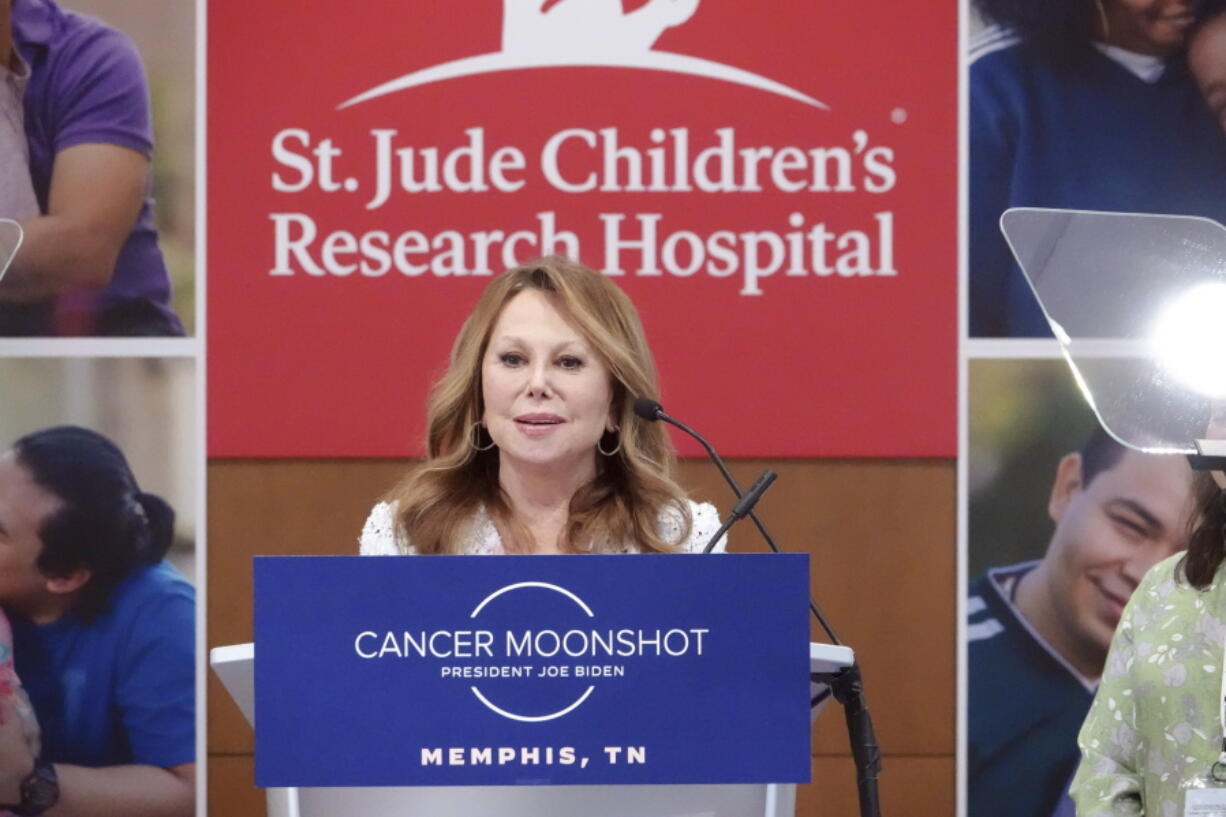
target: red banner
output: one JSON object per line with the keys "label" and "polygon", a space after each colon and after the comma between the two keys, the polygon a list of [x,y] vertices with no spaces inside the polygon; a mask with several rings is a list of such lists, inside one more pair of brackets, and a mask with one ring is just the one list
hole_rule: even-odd
{"label": "red banner", "polygon": [[210,454],[218,457],[391,456],[421,454],[426,389],[441,371],[457,328],[491,277],[517,262],[553,252],[572,256],[615,277],[639,306],[659,365],[666,409],[707,433],[727,456],[954,456],[956,448],[957,6],[850,0],[776,2],[768,7],[702,0],[516,0],[414,4],[376,0],[343,6],[294,6],[213,0],[208,7],[208,319]]}

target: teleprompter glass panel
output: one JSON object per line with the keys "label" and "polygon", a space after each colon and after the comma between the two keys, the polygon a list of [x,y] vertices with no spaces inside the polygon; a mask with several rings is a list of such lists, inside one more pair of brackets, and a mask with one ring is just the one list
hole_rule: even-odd
{"label": "teleprompter glass panel", "polygon": [[1212,220],[1195,217],[1018,208],[1002,215],[1001,227],[1022,270],[1042,308],[1081,389],[1103,426],[1122,443],[1142,451],[1193,453],[1196,439],[1204,437],[1211,416],[1226,400],[1226,228]]}

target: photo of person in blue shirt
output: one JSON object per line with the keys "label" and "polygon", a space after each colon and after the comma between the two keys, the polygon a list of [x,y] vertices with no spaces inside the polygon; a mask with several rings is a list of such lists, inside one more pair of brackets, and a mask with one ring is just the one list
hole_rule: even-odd
{"label": "photo of person in blue shirt", "polygon": [[163,499],[140,490],[122,452],[104,436],[78,426],[59,426],[25,435],[0,457],[0,604],[12,623],[15,673],[29,696],[41,733],[41,752],[35,757],[10,693],[0,694],[0,809],[33,816],[53,807],[56,815],[128,814],[186,817],[195,810],[195,600],[194,588],[163,559],[174,535],[174,512]]}
{"label": "photo of person in blue shirt", "polygon": [[1000,232],[999,221],[1006,208],[1022,206],[1204,216],[1226,223],[1226,139],[1186,63],[1188,39],[1199,21],[1221,6],[1221,0],[1067,0],[1039,3],[1032,0],[975,0],[974,7],[989,25],[972,40],[969,74],[969,316],[971,337],[1050,337],[1050,328]]}

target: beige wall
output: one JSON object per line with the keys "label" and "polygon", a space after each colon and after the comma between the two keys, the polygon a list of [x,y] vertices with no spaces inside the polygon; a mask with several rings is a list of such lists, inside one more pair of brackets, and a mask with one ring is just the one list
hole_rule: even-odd
{"label": "beige wall", "polygon": [[[867,697],[885,757],[881,785],[885,814],[953,815],[955,799],[955,473],[953,460],[875,461],[744,460],[731,465],[739,481],[746,485],[768,466],[781,474],[758,510],[784,549],[812,553],[812,591],[844,642],[855,648],[864,672]],[[355,552],[357,535],[372,502],[403,473],[403,461],[213,461],[209,467],[208,645],[251,641],[251,556],[258,554],[330,554]],[[253,787],[251,731],[214,677],[209,677],[209,813],[231,817],[264,815],[262,793]],[[814,730],[814,784],[802,787],[797,815],[856,814],[854,768],[848,756],[846,731],[840,711],[831,706],[820,718]],[[693,498],[712,501],[727,511],[727,489],[706,461],[686,461],[681,475]],[[733,550],[763,549],[751,525],[733,532]]]}

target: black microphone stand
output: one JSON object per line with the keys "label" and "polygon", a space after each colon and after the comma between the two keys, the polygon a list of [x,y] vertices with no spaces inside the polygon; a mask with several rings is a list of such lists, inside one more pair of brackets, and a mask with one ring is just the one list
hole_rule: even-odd
{"label": "black microphone stand", "polygon": [[812,673],[812,681],[827,684],[836,700],[843,706],[848,730],[850,746],[857,773],[857,785],[860,817],[877,817],[881,816],[877,779],[882,767],[880,750],[863,692],[863,679],[857,662],[850,667],[835,673]]}
{"label": "black microphone stand", "polygon": [[[697,441],[706,451],[731,489],[738,500],[743,498],[744,494],[716,451],[706,439],[688,426],[665,413],[658,402],[645,398],[640,398],[635,402],[634,409],[639,416],[652,421],[660,420],[678,428]],[[837,634],[811,596],[809,600],[810,610],[820,625],[830,638],[832,644],[840,646],[844,645]],[[782,552],[772,536],[756,513],[750,508],[748,515],[773,553]]]}
{"label": "black microphone stand", "polygon": [[[878,786],[878,776],[881,770],[881,755],[864,695],[862,674],[857,661],[851,666],[834,673],[811,673],[811,680],[828,686],[830,692],[843,707],[849,735],[850,746],[857,773],[857,786],[860,817],[881,817]],[[711,444],[695,431],[666,413],[657,401],[641,397],[635,401],[634,410],[637,415],[649,421],[661,420],[677,427],[702,445],[738,499],[738,505],[708,545],[708,551],[734,522],[748,514],[773,553],[782,552],[751,507],[778,475],[768,469],[748,492],[743,492]],[[810,595],[809,602],[810,610],[835,645],[843,645]],[[820,694],[810,702],[815,707],[829,695]]]}

